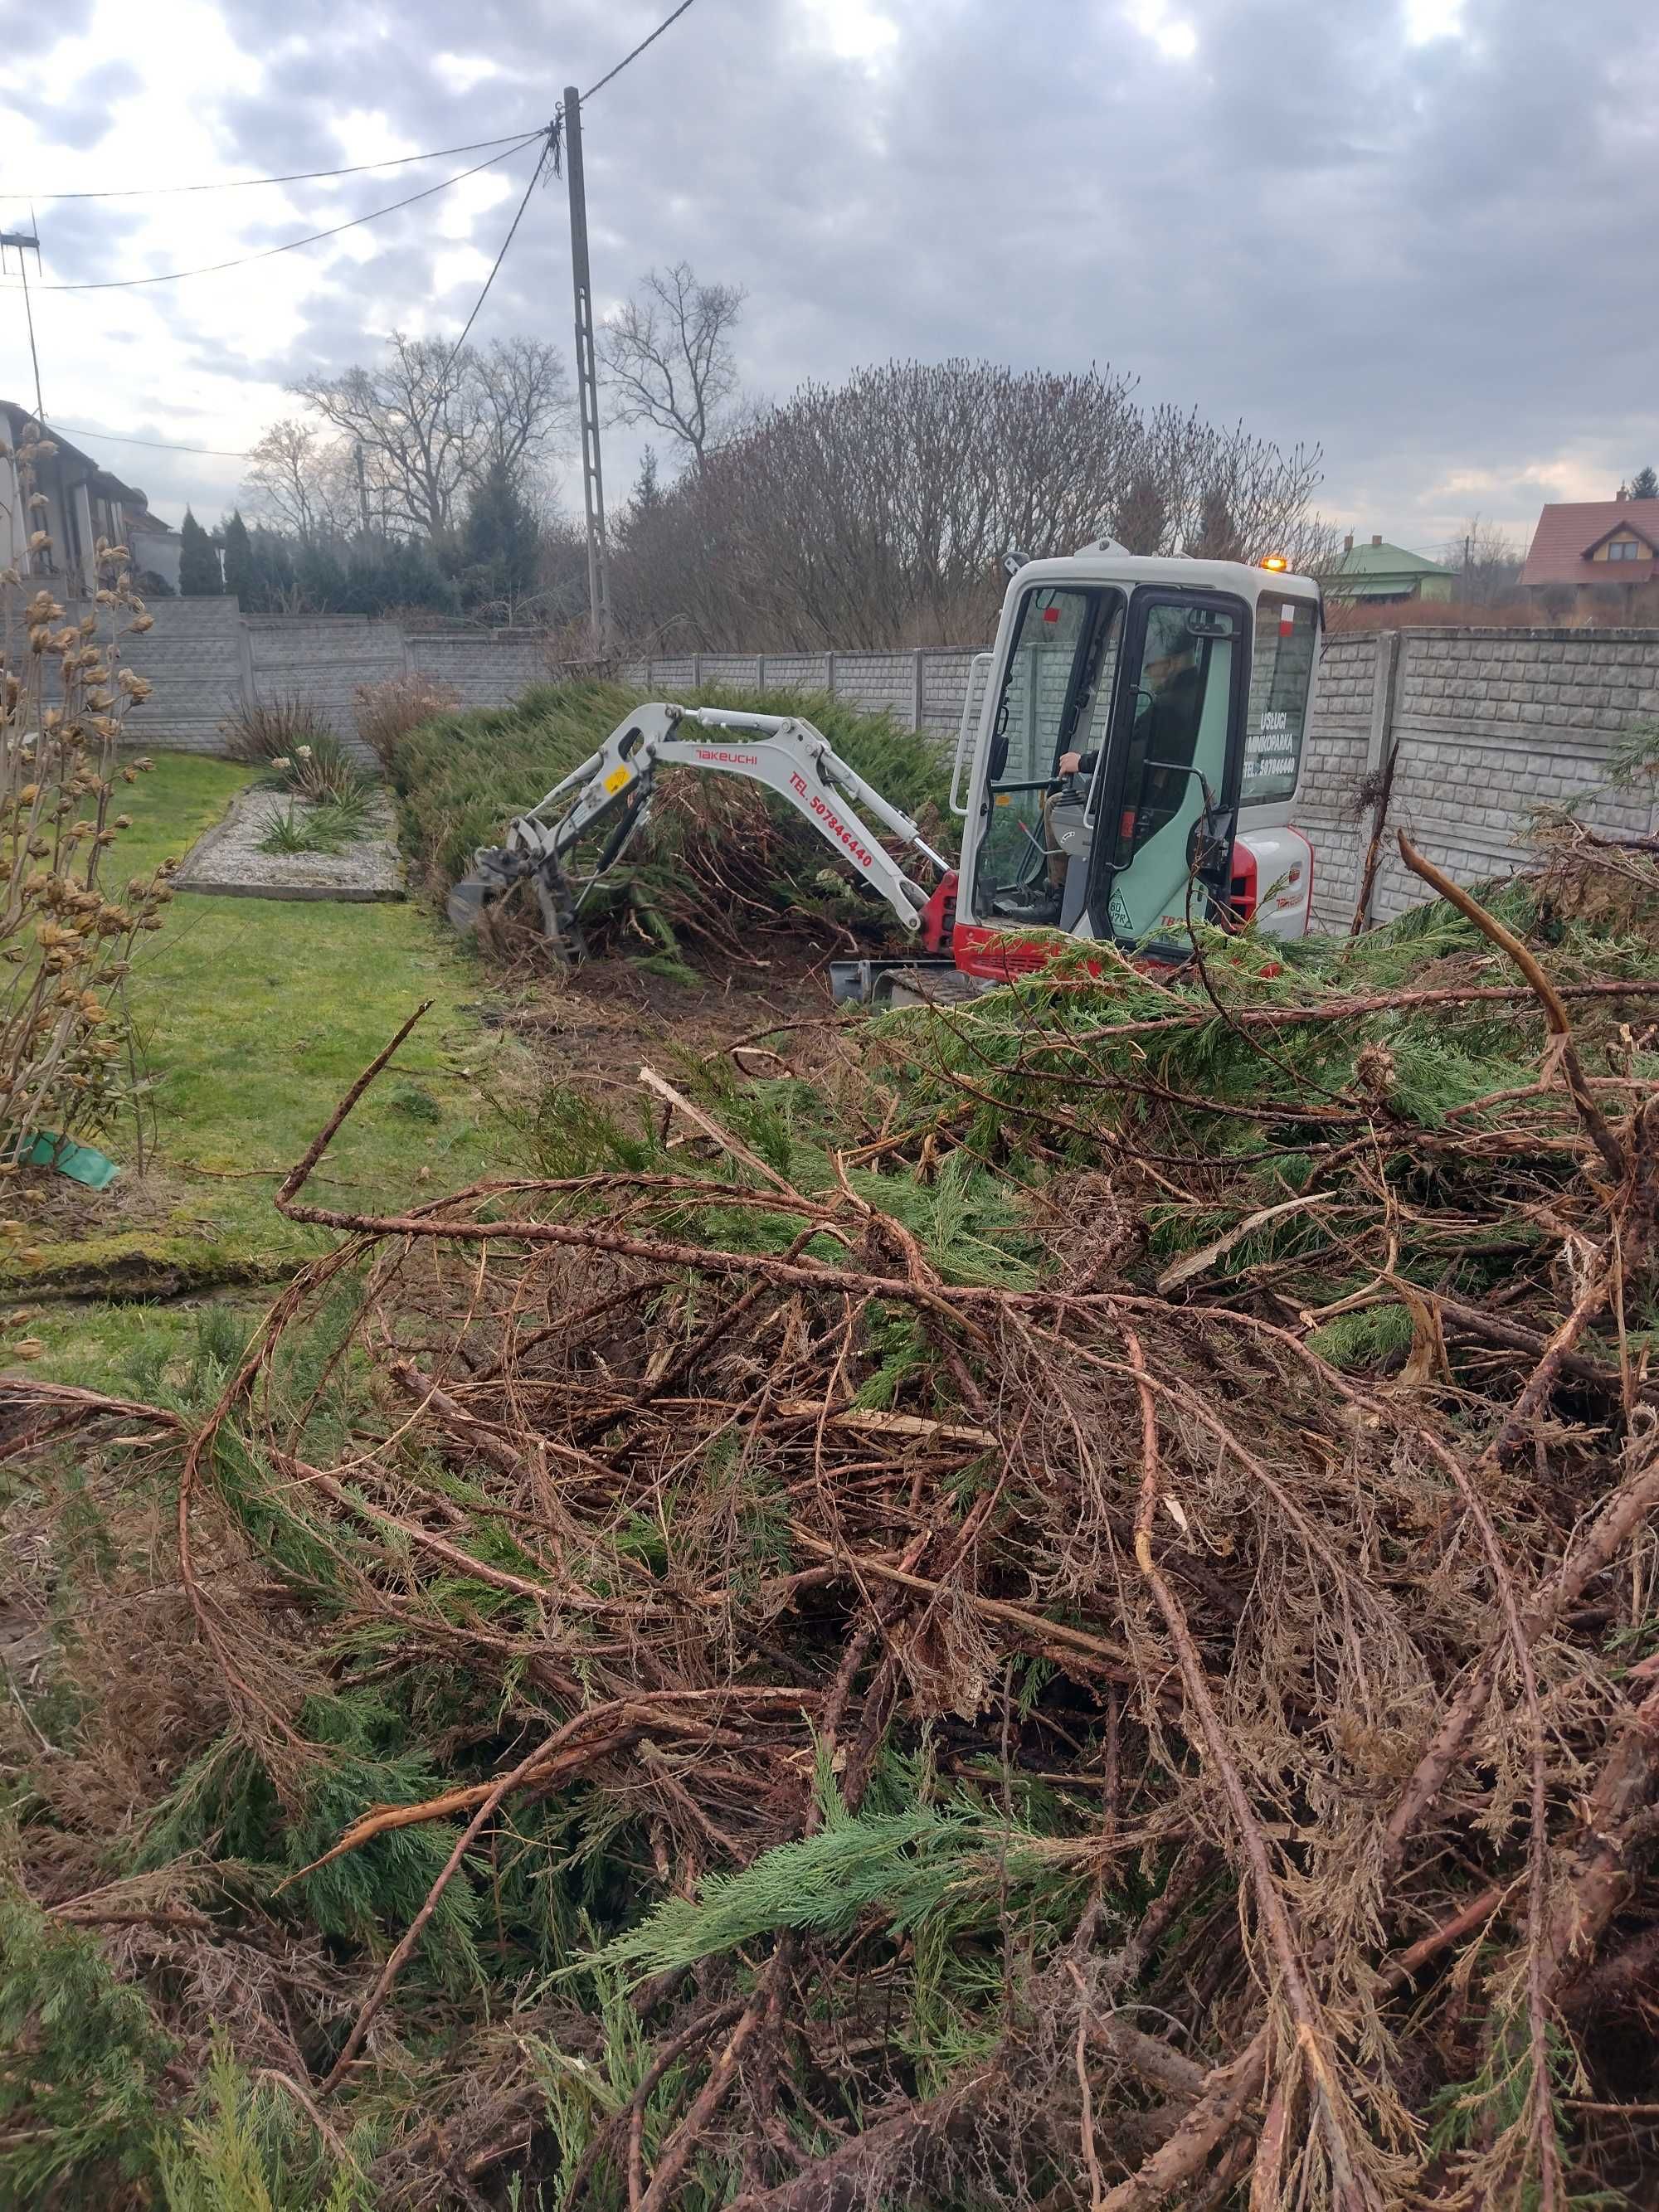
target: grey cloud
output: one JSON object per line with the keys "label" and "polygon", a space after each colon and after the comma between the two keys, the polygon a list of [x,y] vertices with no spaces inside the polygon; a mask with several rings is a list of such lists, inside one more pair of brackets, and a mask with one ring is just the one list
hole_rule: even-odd
{"label": "grey cloud", "polygon": [[82,35],[88,29],[94,10],[94,0],[55,0],[55,4],[32,9],[14,8],[8,11],[4,25],[7,58],[12,64],[48,53],[61,39]]}
{"label": "grey cloud", "polygon": [[[602,304],[624,294],[645,267],[678,258],[750,289],[741,349],[750,384],[772,392],[887,356],[980,353],[1057,367],[1103,360],[1139,374],[1143,392],[1325,447],[1329,503],[1408,544],[1427,543],[1463,495],[1435,490],[1455,470],[1488,473],[1496,486],[1479,503],[1520,520],[1543,495],[1520,471],[1577,446],[1615,475],[1659,451],[1646,277],[1659,204],[1652,99],[1659,22],[1650,0],[1598,0],[1593,30],[1556,0],[1466,0],[1462,36],[1407,43],[1402,0],[1336,9],[1323,0],[1169,0],[1198,40],[1191,61],[1168,59],[1115,0],[885,0],[899,42],[872,70],[830,52],[799,0],[704,0],[586,110],[594,277]],[[405,1],[395,15],[319,0],[221,0],[232,34],[264,64],[258,93],[224,98],[208,114],[228,169],[298,168],[339,158],[333,117],[374,106],[413,144],[439,145],[530,125],[550,110],[567,76],[589,84],[661,16],[666,0]],[[376,225],[377,258],[361,269],[336,260],[281,356],[227,372],[281,380],[365,356],[390,327],[422,315],[457,328],[475,295],[470,282],[434,295],[435,202]],[[534,329],[569,343],[569,279],[563,191],[538,195],[478,325],[479,335]],[[243,234],[252,246],[377,205],[441,173],[437,167],[293,190],[301,221],[250,204]],[[216,359],[208,280],[167,300],[179,343],[200,362]],[[493,57],[504,72],[461,94],[433,60],[441,51]],[[518,186],[471,227],[473,243],[493,257]],[[104,262],[119,254],[106,209],[75,246]],[[635,447],[616,440],[608,474],[625,482]]]}
{"label": "grey cloud", "polygon": [[36,128],[46,131],[59,145],[78,152],[94,145],[109,130],[112,104],[142,89],[143,79],[137,69],[125,60],[113,58],[69,82],[49,71],[42,71],[31,90],[30,112]]}

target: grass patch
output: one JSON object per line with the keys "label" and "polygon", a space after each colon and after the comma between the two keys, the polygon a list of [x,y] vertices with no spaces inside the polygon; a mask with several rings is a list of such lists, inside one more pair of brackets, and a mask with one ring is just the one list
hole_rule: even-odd
{"label": "grass patch", "polygon": [[[433,1009],[398,1060],[395,1083],[375,1087],[321,1164],[319,1195],[331,1202],[380,1209],[471,1179],[514,1155],[516,1138],[496,1104],[512,1049],[461,1009],[478,991],[477,967],[429,915],[412,905],[247,901],[179,893],[161,932],[143,940],[130,987],[150,1083],[156,1158],[141,1179],[130,1123],[97,1139],[126,1170],[105,1198],[79,1197],[55,1176],[40,1186],[44,1217],[0,1261],[0,1293],[13,1298],[153,1288],[164,1295],[281,1275],[331,1241],[326,1233],[283,1221],[270,1195],[354,1078],[418,1003],[431,999]],[[183,855],[257,771],[233,763],[163,753],[125,802],[134,823],[118,847],[120,879]],[[132,1348],[132,1310],[106,1302],[81,1305],[31,1326],[47,1347],[44,1368],[69,1380],[110,1380],[111,1358]]]}

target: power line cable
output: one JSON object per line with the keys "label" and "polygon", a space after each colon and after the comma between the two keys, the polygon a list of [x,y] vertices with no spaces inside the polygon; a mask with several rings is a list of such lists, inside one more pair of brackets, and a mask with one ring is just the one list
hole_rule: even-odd
{"label": "power line cable", "polygon": [[[551,152],[551,131],[544,131],[543,150],[495,261],[465,323],[441,372],[440,383],[446,380],[486,301]],[[147,440],[103,432],[94,432],[42,420],[48,435],[55,428],[66,436],[82,437],[106,443],[118,443],[147,449],[246,460],[251,457],[246,452],[201,447],[186,444]]]}
{"label": "power line cable", "polygon": [[680,0],[680,4],[643,40],[605,76],[580,95],[584,101],[591,99],[607,85],[658,39],[693,4],[693,0]]}
{"label": "power line cable", "polygon": [[[508,156],[490,155],[486,161],[403,199],[346,222],[252,254],[191,269],[126,279],[92,280],[45,284],[36,288],[47,293],[142,288],[247,266],[331,238],[446,191],[538,140],[546,141],[546,128],[528,134],[511,145]],[[3,286],[0,289],[19,289],[18,286]]]}
{"label": "power line cable", "polygon": [[[248,179],[222,179],[183,185],[76,191],[56,193],[32,192],[34,202],[65,203],[156,198],[272,186],[298,182],[329,180],[478,151],[486,151],[528,143],[525,134],[506,136],[382,160],[308,172],[283,173]],[[610,82],[671,27],[693,3],[693,0],[682,0],[671,15],[582,96],[588,100]],[[0,190],[0,200],[23,196]]]}
{"label": "power line cable", "polygon": [[[244,179],[228,179],[194,184],[33,195],[34,200],[59,202],[125,199],[234,190],[340,178],[522,143],[522,133],[338,168]],[[0,199],[21,196],[0,191]]]}
{"label": "power line cable", "polygon": [[[483,305],[521,221],[546,161],[548,150],[545,147],[513,219],[509,229],[466,322],[441,373],[441,381],[447,378]],[[246,452],[201,447],[191,445],[141,439],[100,431],[95,432],[54,422],[42,423],[48,434],[56,428],[67,436],[83,437],[106,443],[118,443],[153,450],[246,460],[250,457]]]}
{"label": "power line cable", "polygon": [[544,134],[542,152],[495,261],[462,330],[443,367],[439,380],[441,387],[447,384],[447,376],[484,304],[540,178],[552,155],[554,133],[550,126]]}
{"label": "power line cable", "polygon": [[38,417],[47,437],[58,433],[68,437],[84,438],[104,443],[117,443],[165,452],[173,452],[245,460],[250,457],[246,452],[201,447],[192,445],[148,440],[100,431],[91,431]]}
{"label": "power line cable", "polygon": [[[512,135],[372,161],[308,172],[283,173],[248,179],[222,179],[183,185],[89,190],[54,193],[32,192],[34,202],[62,203],[156,198],[280,185],[296,182],[328,180],[419,163],[425,161],[526,143],[527,135]],[[582,96],[590,100],[668,29],[693,3],[693,0],[682,0],[671,15]],[[23,197],[0,189],[0,200]]]}
{"label": "power line cable", "polygon": [[[40,196],[57,201],[143,197],[325,179],[468,151],[507,147],[514,154],[538,137],[543,149],[492,267],[441,374],[446,380],[489,295],[544,168],[550,163],[555,174],[559,173],[560,115],[550,125],[516,139],[501,138],[340,169],[195,185]],[[423,191],[348,222],[241,259],[151,277],[49,285],[39,288],[53,291],[120,289],[174,281],[248,265],[343,233],[441,191],[492,165],[487,161]],[[58,425],[66,435],[84,436],[152,450],[246,459],[245,453],[78,430]],[[689,10],[694,0],[680,0],[679,6],[581,96],[586,100],[609,84]]]}

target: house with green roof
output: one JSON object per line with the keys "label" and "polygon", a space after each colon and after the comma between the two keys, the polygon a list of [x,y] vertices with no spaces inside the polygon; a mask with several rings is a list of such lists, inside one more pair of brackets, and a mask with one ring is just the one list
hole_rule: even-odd
{"label": "house with green roof", "polygon": [[1442,564],[1384,541],[1380,535],[1374,535],[1368,544],[1357,545],[1352,532],[1346,538],[1342,556],[1324,584],[1328,599],[1346,602],[1385,603],[1413,600],[1449,601],[1455,597],[1455,573]]}

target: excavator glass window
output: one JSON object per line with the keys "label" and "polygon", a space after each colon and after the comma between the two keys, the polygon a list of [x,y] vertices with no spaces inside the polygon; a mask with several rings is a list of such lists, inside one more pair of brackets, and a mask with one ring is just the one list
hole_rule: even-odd
{"label": "excavator glass window", "polygon": [[[1033,588],[1021,603],[993,725],[975,864],[972,911],[988,920],[1071,927],[1069,907],[1080,908],[1087,872],[1089,789],[1104,750],[1124,613],[1124,597],[1114,589],[1069,586]],[[1062,772],[1060,763],[1078,755],[1076,768]]]}
{"label": "excavator glass window", "polygon": [[1124,680],[1120,686],[1109,774],[1101,780],[1098,807],[1103,819],[1090,890],[1094,933],[1138,946],[1185,936],[1188,917],[1204,919],[1218,890],[1224,892],[1235,830],[1246,611],[1239,602],[1208,594],[1146,592],[1136,594]]}
{"label": "excavator glass window", "polygon": [[1246,712],[1241,805],[1244,808],[1289,801],[1295,796],[1318,632],[1316,607],[1311,601],[1286,599],[1272,592],[1262,598],[1256,609],[1249,701]]}

